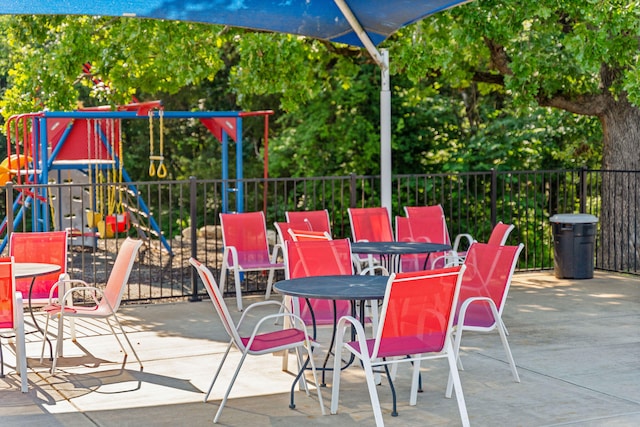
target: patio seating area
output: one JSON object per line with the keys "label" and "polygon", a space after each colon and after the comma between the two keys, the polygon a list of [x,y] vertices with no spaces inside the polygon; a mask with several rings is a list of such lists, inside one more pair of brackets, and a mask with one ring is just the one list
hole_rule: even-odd
{"label": "patio seating area", "polygon": [[[514,382],[498,334],[470,334],[462,340],[461,357],[465,370],[459,372],[471,426],[546,426],[555,425],[598,426],[634,426],[640,424],[640,278],[597,271],[591,280],[557,280],[552,272],[516,273],[503,315],[521,383]],[[228,344],[228,336],[209,301],[121,306],[118,315],[144,365],[144,372],[131,356],[123,367],[124,357],[110,332],[103,324],[81,319],[77,321],[78,345],[66,340],[64,357],[59,360],[55,377],[48,372],[52,362],[39,363],[41,342],[39,334],[27,335],[29,393],[21,393],[13,352],[5,350],[5,378],[0,378],[0,424],[6,427],[30,425],[37,426],[210,425],[240,355],[235,349],[229,356],[229,367],[214,388],[208,402],[203,404],[204,395]],[[368,426],[375,424],[362,368],[353,365],[342,373],[339,414],[321,416],[313,386],[309,397],[298,390],[295,410],[289,409],[289,390],[294,376],[281,373],[279,361],[260,362],[274,355],[247,358],[220,419],[220,425],[289,426],[307,425]],[[409,406],[410,368],[401,366],[394,382],[398,393],[398,417],[391,417],[391,394],[386,380],[378,388],[384,423],[389,426],[425,425],[448,426],[461,425],[456,400],[444,398],[448,370],[437,364],[444,361],[422,363],[423,393],[419,393],[417,406]],[[331,383],[322,392],[327,415],[331,399]],[[264,299],[264,295],[247,296],[247,303]],[[323,342],[330,331],[320,330],[318,339]],[[290,370],[295,371],[294,354],[290,354]],[[321,361],[327,345],[314,358]],[[242,313],[232,310],[231,316],[239,318]],[[282,298],[274,292],[271,299]]]}

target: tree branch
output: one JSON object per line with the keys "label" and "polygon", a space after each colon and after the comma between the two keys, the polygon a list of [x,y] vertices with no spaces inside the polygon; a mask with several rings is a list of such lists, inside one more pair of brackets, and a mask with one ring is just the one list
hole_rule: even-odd
{"label": "tree branch", "polygon": [[495,68],[500,74],[504,76],[513,74],[513,71],[511,70],[509,65],[510,61],[504,47],[493,40],[486,37],[484,37],[484,41],[490,52],[491,62],[491,67]]}
{"label": "tree branch", "polygon": [[593,95],[584,95],[573,98],[570,98],[561,93],[559,93],[549,97],[537,97],[538,104],[543,107],[552,107],[562,109],[575,114],[590,116],[601,116],[605,111],[612,97],[605,93]]}

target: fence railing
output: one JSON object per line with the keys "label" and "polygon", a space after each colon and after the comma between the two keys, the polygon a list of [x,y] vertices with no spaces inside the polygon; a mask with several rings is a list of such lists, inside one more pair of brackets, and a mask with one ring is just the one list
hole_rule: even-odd
{"label": "fence railing", "polygon": [[[37,185],[6,185],[6,217],[0,230],[5,250],[8,233],[14,230],[73,229],[69,265],[71,277],[104,284],[121,239],[128,235],[144,238],[146,243],[133,272],[124,300],[139,302],[180,298],[197,298],[205,293],[198,289],[188,261],[189,256],[197,256],[219,276],[223,244],[219,229],[219,213],[231,211],[238,185],[243,187],[244,212],[265,210],[268,229],[273,229],[272,222],[284,220],[286,210],[329,210],[334,237],[351,237],[347,207],[380,206],[380,177],[351,175],[336,177],[252,179],[239,181],[203,180],[137,182],[124,184],[84,183]],[[496,171],[448,174],[398,175],[393,178],[394,189],[392,215],[404,215],[403,206],[442,204],[450,234],[469,233],[479,241],[486,241],[494,224],[499,221],[516,225],[508,244],[525,243],[525,248],[518,264],[518,270],[544,270],[553,268],[553,238],[549,217],[556,213],[601,213],[603,172],[584,170],[544,171]],[[105,240],[97,236],[90,217],[96,206],[96,197],[113,198],[109,211],[96,212],[101,218],[125,212],[129,215],[131,228]],[[243,293],[263,292],[267,277],[259,273],[244,274]],[[614,242],[600,231],[596,241],[596,268],[602,268],[600,261]],[[605,269],[638,275],[638,266],[632,262],[613,267],[608,263]],[[629,223],[637,223],[637,211],[629,210]],[[629,187],[627,193],[615,197],[635,197],[635,187]],[[228,280],[227,294],[232,292],[233,280]],[[228,200],[229,206],[222,206],[222,199]],[[225,188],[228,197],[221,197]],[[631,230],[627,237],[636,236]]]}

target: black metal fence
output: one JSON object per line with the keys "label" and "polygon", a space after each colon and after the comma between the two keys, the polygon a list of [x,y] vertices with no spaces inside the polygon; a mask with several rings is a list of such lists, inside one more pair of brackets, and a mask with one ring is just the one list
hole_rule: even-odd
{"label": "black metal fence", "polygon": [[[347,207],[380,206],[380,177],[351,175],[342,177],[246,179],[239,182],[216,180],[161,181],[126,183],[71,183],[23,186],[8,184],[6,190],[7,217],[1,227],[2,249],[6,252],[7,235],[14,229],[27,231],[39,229],[74,229],[70,249],[69,270],[72,277],[96,283],[104,283],[122,238],[128,235],[145,238],[146,244],[134,269],[124,300],[131,302],[149,302],[155,300],[197,298],[205,292],[197,288],[187,258],[195,255],[219,276],[223,244],[219,229],[219,212],[234,211],[239,185],[242,189],[243,212],[265,210],[268,229],[273,229],[273,221],[284,221],[286,210],[329,210],[334,237],[351,237]],[[509,238],[508,244],[525,243],[525,250],[518,263],[518,270],[543,270],[553,268],[553,239],[549,218],[556,213],[590,213],[598,216],[601,212],[603,172],[586,170],[552,170],[546,171],[477,172],[452,174],[398,175],[393,178],[393,215],[404,215],[403,206],[443,205],[452,239],[458,233],[470,233],[477,241],[486,241],[496,221],[514,224],[516,228]],[[98,218],[104,220],[126,212],[130,226],[108,238],[97,237],[93,214],[96,196],[113,200],[109,211],[98,212]],[[259,273],[246,273],[243,282],[243,293],[263,292],[267,277]],[[596,242],[596,268],[602,268],[600,260],[617,241],[600,230]],[[636,263],[624,263],[607,270],[638,274]],[[635,198],[635,187],[628,187],[626,192],[615,197]],[[630,209],[625,215],[635,224],[638,212]],[[233,280],[228,280],[227,294],[233,290]],[[635,239],[635,229],[624,236]],[[227,200],[230,206],[222,206],[222,200]]]}

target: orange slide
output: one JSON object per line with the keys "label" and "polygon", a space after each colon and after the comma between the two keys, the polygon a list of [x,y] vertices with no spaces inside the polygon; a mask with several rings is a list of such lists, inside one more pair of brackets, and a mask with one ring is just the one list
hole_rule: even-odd
{"label": "orange slide", "polygon": [[17,174],[19,170],[24,168],[31,161],[30,157],[22,155],[13,154],[9,157],[4,159],[0,164],[0,186],[3,186],[9,181]]}

